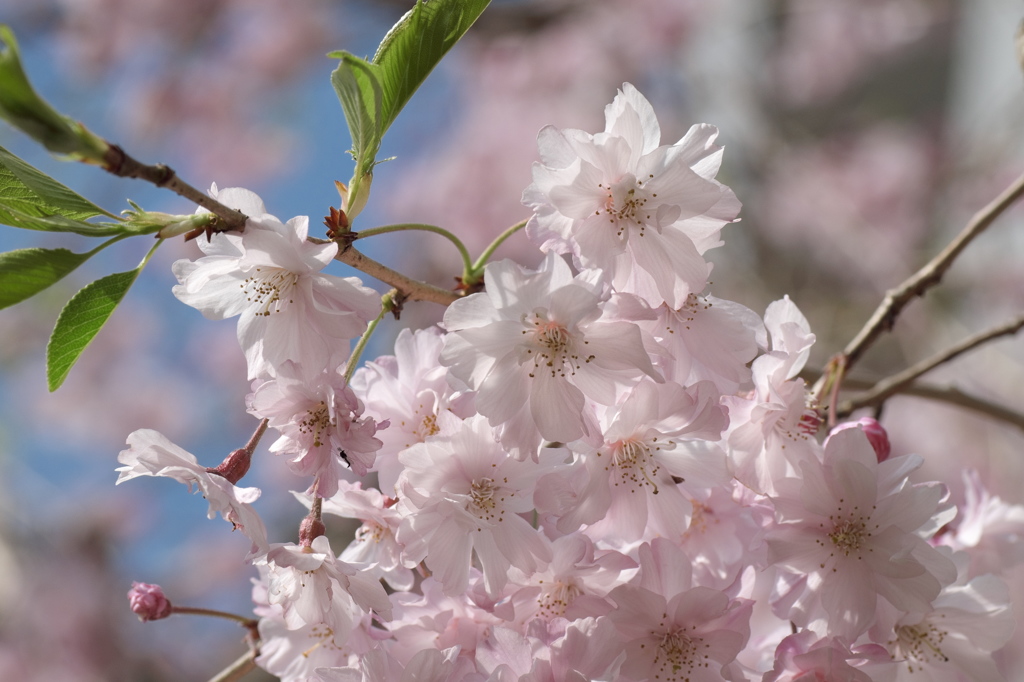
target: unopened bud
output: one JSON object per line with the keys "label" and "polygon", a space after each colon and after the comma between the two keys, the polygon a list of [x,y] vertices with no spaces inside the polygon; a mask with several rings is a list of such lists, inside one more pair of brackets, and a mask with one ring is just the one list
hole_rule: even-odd
{"label": "unopened bud", "polygon": [[860,428],[866,435],[875,452],[878,462],[883,462],[889,458],[891,451],[891,446],[887,432],[883,426],[876,420],[870,417],[866,417],[855,421],[842,423],[833,428],[830,435],[834,434],[839,431],[852,428]]}
{"label": "unopened bud", "polygon": [[249,470],[252,458],[252,451],[246,448],[241,448],[231,452],[217,467],[207,468],[207,473],[216,474],[225,478],[233,484],[237,484]]}
{"label": "unopened bud", "polygon": [[172,614],[172,605],[165,595],[159,585],[133,582],[132,587],[128,594],[131,610],[144,622],[166,618]]}
{"label": "unopened bud", "polygon": [[370,193],[373,177],[372,172],[367,172],[359,178],[354,177],[352,182],[347,186],[343,183],[336,181],[335,184],[342,201],[342,210],[350,222],[360,213],[367,203]]}

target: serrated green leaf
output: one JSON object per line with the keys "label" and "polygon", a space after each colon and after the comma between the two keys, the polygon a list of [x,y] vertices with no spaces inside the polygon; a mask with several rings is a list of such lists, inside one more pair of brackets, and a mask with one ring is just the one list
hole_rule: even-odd
{"label": "serrated green leaf", "polygon": [[0,309],[13,305],[38,293],[63,278],[91,256],[93,252],[78,254],[65,249],[53,249],[32,248],[0,253]]}
{"label": "serrated green leaf", "polygon": [[54,392],[63,383],[74,364],[108,319],[123,298],[159,245],[162,240],[154,245],[137,268],[131,271],[112,274],[90,283],[73,296],[60,313],[47,347],[47,378],[49,390]]}
{"label": "serrated green leaf", "polygon": [[124,223],[93,223],[67,218],[60,215],[38,216],[27,214],[10,207],[0,204],[0,224],[26,229],[54,232],[69,232],[92,237],[101,237],[133,233],[131,226]]}
{"label": "serrated green leaf", "polygon": [[371,62],[379,68],[378,74],[383,88],[382,133],[388,129],[401,110],[433,69],[474,23],[491,0],[419,0],[413,9],[406,13],[384,38]]}
{"label": "serrated green leaf", "polygon": [[341,61],[330,78],[343,109],[353,143],[352,152],[357,164],[357,176],[371,169],[381,142],[383,132],[380,122],[383,98],[381,86],[376,72],[378,67],[348,53],[339,53]]}
{"label": "serrated green leaf", "polygon": [[349,191],[358,194],[356,186],[372,172],[382,138],[401,110],[433,69],[483,12],[490,0],[418,0],[414,8],[404,15],[385,37],[370,63],[344,51],[333,52],[330,56],[341,59],[338,67],[332,74],[332,83],[337,93],[346,117],[353,142],[353,152],[357,165]]}
{"label": "serrated green leaf", "polygon": [[0,146],[0,205],[9,207],[26,214],[39,217],[58,215],[75,220],[81,220],[100,215],[113,216],[59,182],[33,167]]}

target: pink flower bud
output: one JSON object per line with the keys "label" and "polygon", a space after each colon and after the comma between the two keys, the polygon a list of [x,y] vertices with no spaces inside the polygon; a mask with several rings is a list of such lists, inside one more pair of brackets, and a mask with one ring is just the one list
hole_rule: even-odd
{"label": "pink flower bud", "polygon": [[876,454],[878,462],[882,462],[890,457],[891,447],[887,432],[883,426],[875,419],[869,417],[865,417],[855,421],[842,423],[838,425],[832,430],[830,435],[842,430],[853,428],[860,428],[866,435]]}
{"label": "pink flower bud", "polygon": [[165,618],[172,614],[172,605],[163,593],[162,588],[158,585],[134,582],[128,594],[131,609],[139,618],[143,622]]}

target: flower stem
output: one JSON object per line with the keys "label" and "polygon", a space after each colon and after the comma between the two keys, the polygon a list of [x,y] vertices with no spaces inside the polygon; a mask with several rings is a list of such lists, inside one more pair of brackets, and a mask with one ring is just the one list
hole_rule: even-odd
{"label": "flower stem", "polygon": [[[352,246],[340,248],[335,259],[371,276],[397,289],[405,302],[421,300],[434,302],[446,307],[460,298],[460,294],[412,279],[366,256]],[[307,240],[314,243],[327,243],[326,241],[311,237]]]}
{"label": "flower stem", "polygon": [[381,311],[375,319],[369,322],[366,329],[357,343],[346,365],[344,376],[347,383],[350,380],[359,362],[360,357],[372,334],[385,314],[395,309],[394,299],[398,292],[397,290],[393,289],[382,297]]}
{"label": "flower stem", "polygon": [[516,223],[504,231],[497,237],[492,242],[482,253],[474,264],[469,268],[469,272],[463,279],[463,283],[468,286],[474,284],[478,281],[485,266],[498,247],[506,240],[518,231],[525,227],[529,219],[525,219]]}
{"label": "flower stem", "polygon": [[254,650],[246,653],[207,682],[234,682],[240,679],[256,668],[255,658],[258,652]]}
{"label": "flower stem", "polygon": [[357,231],[358,239],[394,232],[405,231],[427,231],[441,235],[453,243],[458,250],[463,261],[464,269],[464,276],[471,271],[473,267],[468,250],[458,237],[446,229],[433,225],[417,223],[402,223]]}
{"label": "flower stem", "polygon": [[248,628],[252,627],[257,623],[254,619],[239,615],[217,610],[195,607],[172,606],[172,614],[199,615],[217,617],[235,621]]}

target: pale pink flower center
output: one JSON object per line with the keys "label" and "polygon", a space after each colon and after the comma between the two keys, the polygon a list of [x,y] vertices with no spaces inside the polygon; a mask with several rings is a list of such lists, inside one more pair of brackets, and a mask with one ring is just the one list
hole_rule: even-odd
{"label": "pale pink flower center", "polygon": [[668,316],[668,323],[665,328],[669,334],[675,334],[678,326],[689,331],[690,325],[695,319],[699,311],[711,308],[712,304],[705,299],[699,299],[696,295],[691,293],[688,296],[683,306]]}
{"label": "pale pink flower center", "polygon": [[[657,194],[652,194],[648,197],[647,192],[643,191],[644,182],[638,180],[631,174],[627,174],[616,183],[606,185],[601,183],[597,186],[606,192],[602,208],[595,211],[595,215],[606,215],[610,224],[616,228],[616,236],[621,236],[625,230],[631,227],[637,227],[637,235],[642,237],[647,225],[651,223],[652,217],[651,209],[646,206],[650,198],[656,198]],[[653,174],[648,177],[653,178]]]}
{"label": "pale pink flower center", "polygon": [[[864,511],[857,504],[848,510],[844,510],[845,503],[844,498],[839,498],[840,506],[836,513],[829,516],[830,527],[825,538],[817,540],[817,544],[823,548],[829,550],[828,559],[833,559],[839,556],[848,557],[852,555],[859,559],[862,551],[873,551],[870,542],[873,532],[879,529],[879,524],[872,524],[870,516],[864,516]],[[826,530],[827,525],[823,522],[819,526]],[[827,562],[821,562],[821,568],[825,568]]]}
{"label": "pale pink flower center", "polygon": [[701,650],[704,646],[701,637],[691,638],[679,628],[673,628],[666,631],[659,643],[654,662],[655,669],[652,679],[659,680],[688,680],[695,669],[708,667],[707,654],[701,654]]}
{"label": "pale pink flower center", "polygon": [[313,447],[320,447],[323,443],[322,436],[324,432],[335,425],[334,420],[329,417],[327,405],[324,401],[320,401],[316,407],[307,411],[307,416],[298,423],[299,432],[305,434],[311,434],[313,438]]}
{"label": "pale pink flower center", "polygon": [[[566,378],[575,374],[581,363],[588,363],[595,358],[594,354],[583,358],[576,352],[573,336],[564,325],[555,321],[547,320],[541,315],[535,313],[527,323],[533,329],[526,329],[522,333],[530,336],[530,347],[526,349],[527,355],[533,356],[535,371],[538,369],[550,371],[552,377]],[[528,375],[533,378],[536,372],[532,372]]]}
{"label": "pale pink flower center", "polygon": [[437,424],[437,417],[432,412],[423,417],[418,428],[416,429],[415,433],[421,440],[425,441],[428,436],[433,436],[440,432],[440,428]]}
{"label": "pale pink flower center", "polygon": [[630,439],[614,444],[611,449],[611,461],[607,468],[611,471],[614,487],[622,486],[628,488],[632,494],[648,486],[653,494],[658,494],[658,487],[655,480],[661,468],[653,456],[653,451],[660,450],[660,446],[655,444],[657,439],[653,439],[651,443],[640,440]]}
{"label": "pale pink flower center", "polygon": [[372,521],[367,521],[356,531],[355,538],[356,542],[371,542],[378,544],[382,541],[389,538],[392,534],[389,528]]}
{"label": "pale pink flower center", "polygon": [[291,292],[300,278],[296,273],[280,268],[266,268],[258,267],[240,285],[245,292],[247,301],[257,310],[256,315],[268,316],[272,313],[280,312],[286,308],[288,304],[292,303]]}
{"label": "pale pink flower center", "polygon": [[491,478],[483,477],[473,480],[470,491],[470,501],[467,509],[478,518],[488,522],[503,522],[504,509],[501,504],[504,500],[504,494],[508,494]]}
{"label": "pale pink flower center", "polygon": [[902,658],[910,673],[921,671],[925,663],[947,663],[949,659],[942,650],[942,644],[948,632],[939,629],[929,623],[925,622],[915,625],[908,625],[898,626],[895,631],[896,639],[888,643],[895,648],[894,658]]}
{"label": "pale pink flower center", "polygon": [[565,581],[559,580],[547,585],[542,585],[542,591],[538,598],[539,610],[542,616],[548,618],[562,617],[568,607],[583,591],[574,580]]}
{"label": "pale pink flower center", "polygon": [[703,534],[707,531],[709,524],[715,521],[709,518],[713,513],[711,508],[696,500],[691,500],[692,510],[690,523],[686,532],[684,538],[699,534]]}

